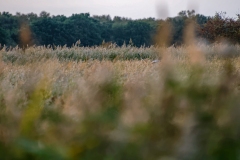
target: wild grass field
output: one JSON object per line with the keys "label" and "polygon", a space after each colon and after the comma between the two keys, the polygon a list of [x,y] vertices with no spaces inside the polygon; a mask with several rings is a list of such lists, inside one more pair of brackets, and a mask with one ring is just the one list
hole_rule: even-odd
{"label": "wild grass field", "polygon": [[[145,47],[137,48],[133,46],[125,46],[119,47],[115,45],[94,47],[80,47],[76,45],[69,48],[65,47],[37,46],[23,50],[19,48],[1,48],[0,53],[1,57],[0,62],[0,159],[80,159],[85,160],[100,159],[109,160],[146,159],[150,160],[161,159],[239,159],[240,153],[240,45],[215,44],[209,45],[198,44],[193,46],[171,47]],[[157,63],[151,62],[158,59]]]}

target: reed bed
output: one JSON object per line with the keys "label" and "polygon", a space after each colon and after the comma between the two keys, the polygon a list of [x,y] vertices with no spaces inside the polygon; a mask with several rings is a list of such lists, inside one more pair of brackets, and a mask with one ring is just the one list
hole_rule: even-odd
{"label": "reed bed", "polygon": [[[64,47],[46,47],[42,46],[30,47],[24,50],[17,48],[1,48],[1,53],[0,68],[0,151],[1,159],[81,159],[85,160],[92,159],[180,159],[240,159],[240,121],[239,117],[240,95],[240,50],[239,46],[219,44],[209,45],[199,44],[195,46],[190,46],[162,48],[157,47],[139,48],[128,46],[119,47],[114,45],[107,47],[80,47],[76,45],[70,48]],[[159,59],[159,63],[152,63],[154,59]]]}

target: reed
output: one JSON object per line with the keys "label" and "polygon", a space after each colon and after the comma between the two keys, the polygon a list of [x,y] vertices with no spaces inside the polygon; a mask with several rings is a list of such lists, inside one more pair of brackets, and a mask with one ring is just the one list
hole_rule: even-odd
{"label": "reed", "polygon": [[[149,159],[238,159],[240,146],[239,136],[240,132],[239,109],[240,101],[239,97],[240,67],[239,46],[219,44],[208,45],[198,44],[193,46],[189,45],[178,47],[158,47],[138,48],[130,46],[91,47],[93,48],[74,46],[70,48],[64,47],[37,46],[28,48],[24,51],[19,48],[3,48],[0,52],[1,56],[0,64],[0,154],[2,159]],[[156,59],[160,59],[159,63],[150,63]]]}

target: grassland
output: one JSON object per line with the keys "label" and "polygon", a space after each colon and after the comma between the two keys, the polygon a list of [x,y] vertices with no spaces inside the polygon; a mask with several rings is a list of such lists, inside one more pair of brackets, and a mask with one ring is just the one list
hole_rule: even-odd
{"label": "grassland", "polygon": [[[120,47],[113,45],[106,47],[80,47],[76,45],[70,48],[64,47],[30,47],[25,50],[18,48],[4,48],[0,50],[1,59],[0,65],[0,159],[104,159],[109,160],[114,159],[153,159],[240,159],[240,121],[239,117],[240,111],[240,87],[240,46],[234,46],[223,44],[203,45],[199,44],[194,46],[172,47],[167,48],[149,47],[138,48],[131,46],[124,46]],[[160,59],[159,63],[151,63],[156,59]]]}

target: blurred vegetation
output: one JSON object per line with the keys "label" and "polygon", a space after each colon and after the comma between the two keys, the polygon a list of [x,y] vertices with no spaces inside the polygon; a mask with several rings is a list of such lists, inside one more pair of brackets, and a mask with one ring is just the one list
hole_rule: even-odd
{"label": "blurred vegetation", "polygon": [[[97,47],[90,48],[76,46],[72,48],[62,48],[30,47],[25,50],[14,48],[10,50],[1,49],[0,74],[0,152],[1,159],[80,159],[86,160],[93,159],[207,159],[239,159],[240,142],[239,138],[240,132],[239,107],[240,103],[239,94],[240,67],[239,46],[231,46],[231,55],[223,44],[216,44],[212,46],[196,46],[194,51],[190,46],[175,48],[138,48],[127,46],[111,48]],[[87,54],[92,60],[75,61],[70,55],[81,57],[83,53]],[[157,49],[162,59],[159,63],[150,63]],[[108,57],[113,53],[122,58],[111,61]],[[205,57],[193,62],[194,56],[201,53]],[[147,58],[138,61],[138,53],[142,56],[149,54]],[[135,56],[135,59],[125,58]]]}
{"label": "blurred vegetation", "polygon": [[[164,20],[147,19],[135,20],[120,17],[100,16],[91,16],[87,14],[74,14],[70,17],[60,16],[51,16],[46,12],[42,12],[39,16],[33,13],[12,15],[6,12],[0,13],[0,43],[8,45],[0,48],[0,159],[81,159],[85,160],[94,159],[110,160],[115,159],[151,159],[181,159],[185,160],[200,159],[240,159],[240,122],[239,117],[240,95],[240,48],[239,44],[229,42],[237,42],[237,38],[232,37],[232,33],[223,31],[230,28],[237,32],[238,20],[226,19],[218,14],[213,18],[195,14],[195,11],[181,11],[178,16]],[[202,34],[213,35],[208,41],[218,40],[218,35],[222,38],[227,38],[228,42],[219,41],[206,45],[196,40],[195,37],[206,36]],[[174,43],[178,46],[169,46]]]}

